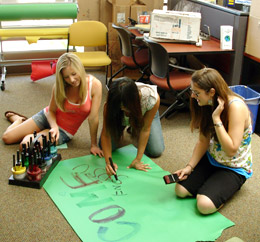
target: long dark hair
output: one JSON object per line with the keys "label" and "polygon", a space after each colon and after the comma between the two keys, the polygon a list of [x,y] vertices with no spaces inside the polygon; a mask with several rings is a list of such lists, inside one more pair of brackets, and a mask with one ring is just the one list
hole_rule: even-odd
{"label": "long dark hair", "polygon": [[191,114],[191,122],[190,126],[192,131],[197,128],[198,128],[203,135],[207,137],[208,136],[213,137],[218,140],[216,135],[212,118],[212,114],[218,105],[217,99],[219,95],[224,101],[224,109],[221,114],[220,118],[227,131],[228,129],[228,95],[233,95],[238,96],[233,92],[232,92],[223,78],[217,70],[210,68],[204,68],[193,73],[192,78],[192,82],[196,84],[199,88],[205,90],[203,91],[209,92],[211,88],[215,88],[215,95],[213,99],[213,105],[199,106],[197,102],[194,98],[191,98],[190,106]]}
{"label": "long dark hair", "polygon": [[129,110],[129,121],[132,128],[132,136],[138,136],[143,125],[143,118],[140,101],[139,92],[135,83],[133,80],[127,77],[122,77],[113,81],[109,89],[106,104],[106,113],[105,118],[107,129],[116,142],[119,141],[123,133],[124,128],[123,124],[124,112],[121,108],[122,106]]}

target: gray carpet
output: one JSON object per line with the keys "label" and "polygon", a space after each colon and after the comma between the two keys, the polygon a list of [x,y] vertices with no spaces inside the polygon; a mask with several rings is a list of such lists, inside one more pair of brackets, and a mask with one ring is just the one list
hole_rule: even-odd
{"label": "gray carpet", "polygon": [[[8,180],[11,174],[12,159],[12,155],[16,153],[19,145],[5,145],[0,140],[0,148],[1,152],[0,161],[1,168],[0,173],[0,189],[1,193],[0,202],[0,241],[8,242],[33,241],[80,241],[75,233],[43,189],[39,190],[10,185],[8,185]],[[233,237],[237,237],[246,242],[260,241],[259,217],[260,207],[260,188],[259,190],[260,178],[259,171],[260,169],[259,158],[260,137],[254,133],[253,138],[252,148],[254,163],[253,167],[254,173],[253,177],[247,181],[240,191],[219,212],[235,223],[235,226],[225,230],[217,241],[225,241]],[[17,76],[12,76],[8,75],[6,82],[6,90],[0,92],[0,99],[1,103],[0,112],[0,133],[3,133],[9,124],[4,116],[4,112],[8,110],[12,110],[23,114],[29,117],[42,108],[48,105],[51,91],[54,80],[54,76],[43,79],[36,82],[32,82],[29,75]],[[162,119],[162,125],[166,148],[165,151],[161,157],[152,160],[164,169],[172,172],[182,167],[187,163],[189,159],[198,135],[197,133],[191,133],[189,127],[190,116],[188,112],[181,112],[167,119]],[[68,149],[60,151],[63,159],[72,158],[89,154],[90,141],[88,123],[84,122],[74,139],[68,143]],[[100,72],[92,72],[97,77],[104,83],[104,73]],[[99,135],[101,130],[102,120],[102,110],[100,110],[100,120]],[[103,103],[107,92],[104,86],[103,99]],[[174,238],[169,238],[169,240],[174,242]],[[166,109],[161,106],[160,111]]]}

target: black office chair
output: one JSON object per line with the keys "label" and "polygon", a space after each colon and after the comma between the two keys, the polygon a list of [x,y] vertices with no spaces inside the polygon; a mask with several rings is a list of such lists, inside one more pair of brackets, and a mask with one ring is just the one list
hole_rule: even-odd
{"label": "black office chair", "polygon": [[129,31],[126,28],[112,24],[112,27],[117,30],[120,43],[120,46],[122,54],[121,61],[123,65],[116,73],[112,74],[109,80],[108,85],[108,89],[110,85],[114,77],[115,77],[121,72],[126,69],[130,69],[134,70],[138,69],[140,71],[141,75],[136,81],[141,81],[145,76],[145,75],[149,76],[149,52],[147,47],[141,46],[136,46],[135,36]]}
{"label": "black office chair", "polygon": [[[165,116],[166,118],[172,114],[180,109],[184,108],[189,107],[190,87],[191,75],[195,70],[188,68],[176,65],[171,64],[169,61],[169,56],[166,50],[162,45],[147,38],[144,39],[144,40],[149,48],[150,64],[150,69],[151,73],[150,78],[150,82],[158,86],[158,89],[161,89],[163,92],[161,98],[167,92],[171,92],[174,99],[173,103],[169,104],[167,109],[160,116],[161,120]],[[161,104],[165,104],[162,99],[161,100]]]}

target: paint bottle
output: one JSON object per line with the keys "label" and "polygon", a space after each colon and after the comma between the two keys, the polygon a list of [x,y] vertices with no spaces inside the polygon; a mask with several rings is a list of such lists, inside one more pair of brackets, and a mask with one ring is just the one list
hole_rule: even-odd
{"label": "paint bottle", "polygon": [[57,154],[57,149],[55,141],[54,144],[53,142],[50,148],[50,152],[52,157],[55,157]]}
{"label": "paint bottle", "polygon": [[41,168],[42,176],[46,173],[47,169],[46,166],[47,168],[46,162],[44,158],[44,151],[42,148],[41,152],[38,157],[38,163],[40,170]]}
{"label": "paint bottle", "polygon": [[[27,150],[26,145],[27,144],[22,144],[22,150],[24,154],[24,164],[26,168],[27,170],[29,166],[29,148]],[[29,143],[28,146],[29,147]]]}
{"label": "paint bottle", "polygon": [[52,157],[55,157],[57,154],[56,140],[53,141],[55,142],[51,142],[51,134],[49,131],[49,135],[50,147],[50,153]]}
{"label": "paint bottle", "polygon": [[47,169],[49,168],[47,167],[50,167],[52,163],[52,157],[50,151],[51,150],[50,145],[50,140],[48,140],[47,145],[47,151],[44,158],[46,163]]}
{"label": "paint bottle", "polygon": [[13,166],[11,170],[13,175],[13,178],[17,180],[23,180],[26,176],[26,167],[19,164],[16,164],[15,157],[15,155],[13,155]]}
{"label": "paint bottle", "polygon": [[12,170],[13,178],[17,180],[23,180],[26,176],[26,167],[18,166],[14,166],[16,167],[12,167]]}
{"label": "paint bottle", "polygon": [[41,180],[41,170],[37,164],[36,158],[36,154],[31,154],[30,159],[30,164],[28,170],[27,169],[28,179],[31,181],[37,181]]}

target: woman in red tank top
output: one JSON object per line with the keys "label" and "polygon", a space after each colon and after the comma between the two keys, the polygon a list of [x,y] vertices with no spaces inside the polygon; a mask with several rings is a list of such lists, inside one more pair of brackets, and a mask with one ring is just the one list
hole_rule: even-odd
{"label": "woman in red tank top", "polygon": [[90,152],[95,155],[103,156],[103,151],[97,146],[97,132],[99,123],[98,116],[102,95],[102,86],[99,80],[90,75],[86,76],[85,70],[83,65],[79,58],[74,53],[64,53],[58,60],[56,70],[56,82],[53,88],[50,102],[48,107],[42,110],[28,119],[24,116],[12,111],[7,111],[5,114],[6,118],[12,123],[3,134],[2,139],[7,144],[11,144],[20,142],[20,149],[23,143],[27,145],[34,132],[44,135],[48,137],[50,132],[52,141],[56,141],[56,143],[61,144],[69,141],[77,131],[83,121],[87,118],[89,123],[91,142]]}

